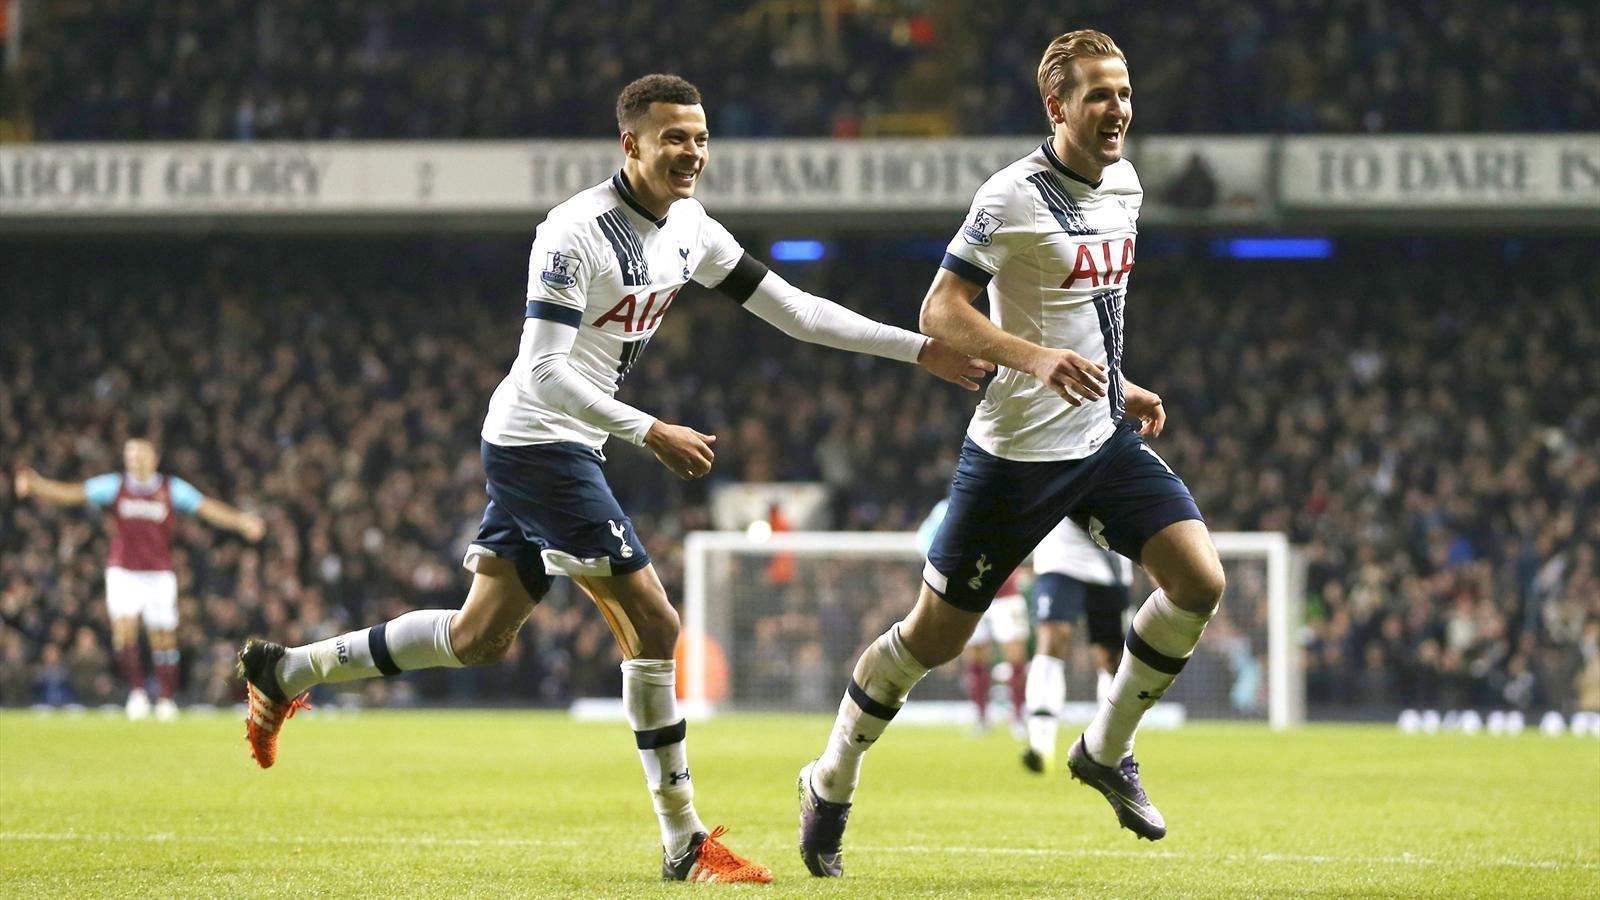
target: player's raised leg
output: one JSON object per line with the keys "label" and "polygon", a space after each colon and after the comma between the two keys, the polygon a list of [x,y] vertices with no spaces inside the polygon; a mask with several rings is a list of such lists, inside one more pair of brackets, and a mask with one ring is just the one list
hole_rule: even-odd
{"label": "player's raised leg", "polygon": [[605,576],[568,572],[601,611],[623,651],[623,700],[660,827],[663,850],[662,878],[669,880],[770,883],[770,869],[736,855],[719,840],[725,829],[707,830],[694,807],[694,786],[687,756],[687,723],[677,706],[674,652],[681,624],[652,565],[624,575]]}
{"label": "player's raised leg", "polygon": [[291,649],[260,639],[248,640],[238,654],[238,672],[248,688],[247,738],[258,764],[264,769],[275,763],[277,739],[284,721],[305,704],[305,694],[315,685],[394,675],[417,669],[489,664],[502,660],[539,597],[548,589],[549,579],[542,571],[522,570],[510,559],[484,555],[475,559],[475,575],[466,601],[460,610],[432,609],[411,611],[385,623]]}
{"label": "player's raised leg", "polygon": [[1164,819],[1145,793],[1132,752],[1135,733],[1144,714],[1172,684],[1188,660],[1221,599],[1225,585],[1224,572],[1206,526],[1195,518],[1171,523],[1145,542],[1140,561],[1159,586],[1138,610],[1127,636],[1126,649],[1106,702],[1102,703],[1089,727],[1069,753],[1069,767],[1074,777],[1099,790],[1113,807],[1122,825],[1141,837],[1157,840],[1167,833]]}
{"label": "player's raised leg", "polygon": [[864,756],[890,724],[915,685],[933,668],[958,658],[976,628],[983,613],[958,608],[943,599],[925,584],[913,612],[878,638],[859,656],[822,757],[801,769],[799,786],[801,795],[800,848],[803,861],[813,876],[837,876],[842,874],[842,836],[859,779]]}

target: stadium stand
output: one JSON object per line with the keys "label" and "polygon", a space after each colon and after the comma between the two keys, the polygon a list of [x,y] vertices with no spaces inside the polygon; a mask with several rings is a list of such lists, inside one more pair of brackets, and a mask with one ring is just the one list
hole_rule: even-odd
{"label": "stadium stand", "polygon": [[1138,66],[1139,119],[1169,133],[1561,131],[1600,128],[1600,65],[1592,51],[1600,32],[1594,5],[1568,0],[1387,4],[1342,0],[1296,5],[1292,15],[1243,0],[1213,0],[1158,8],[1101,0],[1074,4],[1069,23],[1055,3],[799,3],[774,0],[746,5],[692,0],[661,16],[649,5],[596,1],[579,14],[556,2],[244,2],[119,2],[39,4],[12,81],[20,94],[0,107],[12,131],[48,140],[592,137],[612,133],[611,106],[619,86],[643,71],[672,70],[706,86],[713,130],[720,136],[851,136],[864,133],[1003,134],[1036,131],[1043,125],[1031,88],[1039,48],[1068,24],[1109,31]]}

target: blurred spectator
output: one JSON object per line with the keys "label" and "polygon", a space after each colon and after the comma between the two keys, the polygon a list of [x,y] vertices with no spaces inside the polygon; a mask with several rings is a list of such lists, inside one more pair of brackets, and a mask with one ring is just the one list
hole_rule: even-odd
{"label": "blurred spectator", "polygon": [[690,0],[664,11],[652,4],[605,0],[578,9],[552,0],[402,0],[157,3],[150,0],[112,0],[91,4],[38,4],[23,36],[16,119],[30,118],[39,140],[601,137],[613,133],[614,95],[628,80],[651,71],[674,71],[702,85],[713,132],[726,136],[854,136],[907,111],[965,134],[1028,133],[1045,129],[1033,75],[1047,41],[1069,28],[1096,27],[1117,39],[1132,65],[1140,120],[1151,133],[1552,131],[1600,129],[1600,19],[1593,4],[1570,0],[1428,3],[1348,1],[1272,5],[1233,0],[1155,6],[1106,0],[1013,2],[752,4]]}
{"label": "blurred spectator", "polygon": [[[1191,255],[1142,257],[1128,307],[1128,372],[1163,395],[1172,420],[1157,446],[1193,488],[1213,530],[1284,530],[1307,550],[1308,690],[1314,714],[1396,705],[1569,710],[1600,698],[1600,395],[1600,263],[1582,242],[1539,241],[1512,259],[1494,241],[1345,239],[1331,262],[1230,262]],[[191,242],[0,245],[8,299],[0,313],[0,438],[8,465],[29,464],[60,480],[116,469],[119,440],[138,427],[163,444],[168,464],[198,486],[261,509],[271,525],[259,547],[184,523],[178,550],[185,696],[192,702],[231,702],[230,648],[252,632],[304,642],[413,607],[457,604],[468,578],[457,562],[484,506],[477,437],[486,400],[515,354],[526,249],[520,241],[253,240]],[[944,494],[974,397],[901,365],[794,343],[734,307],[690,290],[621,388],[630,403],[722,437],[713,479],[818,480],[834,486],[836,527],[907,530]],[[0,495],[0,701],[103,702],[89,644],[107,639],[100,570],[105,532],[82,515],[13,501],[7,476]],[[564,588],[538,607],[511,660],[494,670],[436,671],[360,688],[410,702],[506,701],[550,705],[618,691],[616,647],[601,618]],[[853,648],[809,642],[818,634],[879,633],[913,596],[915,572],[881,574],[881,606],[859,613],[835,599],[844,569],[795,579],[803,604],[736,637],[744,645],[796,646],[790,690],[807,697],[846,666]],[[828,262],[785,270],[797,283],[887,321],[909,326],[935,264],[906,243],[842,241]],[[708,524],[707,483],[671,480],[648,453],[612,441],[607,476],[637,520],[673,598],[681,597],[681,534]],[[1261,650],[1233,640],[1225,665],[1242,673]]]}

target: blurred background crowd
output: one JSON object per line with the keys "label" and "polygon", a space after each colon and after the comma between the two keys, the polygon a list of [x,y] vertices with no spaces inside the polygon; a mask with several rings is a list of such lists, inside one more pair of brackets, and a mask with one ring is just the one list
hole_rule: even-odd
{"label": "blurred background crowd", "polygon": [[[1164,396],[1172,420],[1155,446],[1192,487],[1214,530],[1286,530],[1308,552],[1308,622],[1304,638],[1311,715],[1350,715],[1405,706],[1526,710],[1600,708],[1600,394],[1600,265],[1582,241],[1346,238],[1329,261],[1270,262],[1209,259],[1203,239],[1143,247],[1128,309],[1128,373]],[[414,606],[457,606],[469,577],[457,564],[484,505],[477,435],[488,396],[515,356],[527,262],[522,241],[256,238],[86,244],[0,244],[8,298],[0,317],[0,441],[9,467],[31,464],[51,478],[78,480],[119,468],[121,439],[147,433],[164,449],[162,469],[269,518],[269,535],[257,546],[186,520],[178,535],[185,700],[231,703],[231,652],[247,633],[301,642],[385,619]],[[719,436],[717,468],[708,482],[678,483],[645,451],[612,441],[607,473],[676,597],[682,596],[681,535],[709,525],[708,492],[719,480],[824,481],[834,489],[834,527],[909,530],[944,493],[975,397],[902,365],[795,343],[717,295],[690,287],[621,389],[629,403]],[[7,477],[0,495],[0,703],[116,702],[101,582],[108,536],[99,514],[15,500]],[[431,672],[366,686],[375,699],[556,704],[617,690],[616,650],[601,618],[563,590],[539,607],[509,662],[493,669]],[[909,326],[936,264],[926,241],[840,240],[822,263],[779,265],[798,284],[883,320]]]}
{"label": "blurred background crowd", "polygon": [[[669,9],[621,0],[511,2],[507,0],[177,0],[26,3],[31,12],[28,39],[0,94],[0,120],[11,133],[49,140],[595,137],[612,133],[616,86],[645,71],[675,71],[704,86],[714,133],[724,137],[886,134],[1015,134],[1043,129],[1033,82],[1040,49],[1063,28],[1059,3],[904,0],[763,0],[754,3],[687,0]],[[1075,23],[1112,33],[1133,63],[1140,118],[1167,133],[1578,131],[1600,127],[1600,16],[1583,0],[1371,2],[1367,0],[1206,0],[1176,5],[1084,0],[1070,10]]]}

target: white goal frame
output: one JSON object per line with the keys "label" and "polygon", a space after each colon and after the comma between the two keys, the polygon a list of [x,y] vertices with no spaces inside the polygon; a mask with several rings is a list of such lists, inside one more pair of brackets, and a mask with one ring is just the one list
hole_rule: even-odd
{"label": "white goal frame", "polygon": [[[920,556],[914,532],[776,532],[762,538],[736,531],[695,531],[686,536],[683,630],[687,639],[684,672],[684,701],[695,708],[708,711],[714,708],[708,697],[706,657],[696,649],[706,646],[708,606],[708,557],[716,551],[758,550],[799,555],[820,555],[843,552],[853,556],[906,558]],[[1296,637],[1301,627],[1304,573],[1298,553],[1281,532],[1218,532],[1211,535],[1222,559],[1249,558],[1265,560],[1267,575],[1268,629],[1268,722],[1273,729],[1287,729],[1304,722],[1304,676]]]}

